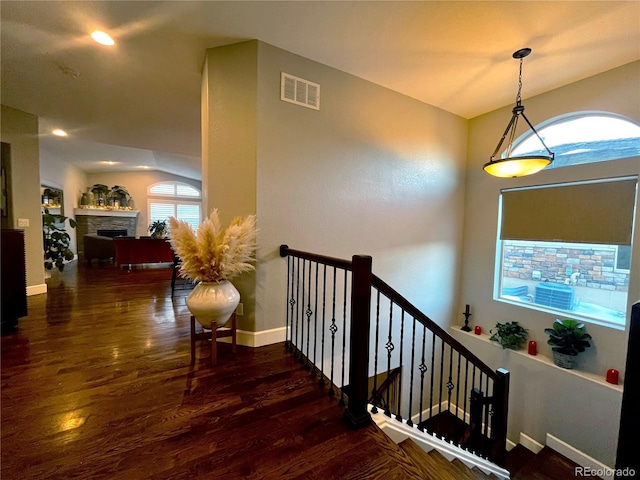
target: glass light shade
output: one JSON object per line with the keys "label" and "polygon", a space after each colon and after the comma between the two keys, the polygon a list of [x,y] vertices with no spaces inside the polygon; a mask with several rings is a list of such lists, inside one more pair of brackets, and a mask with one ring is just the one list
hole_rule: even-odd
{"label": "glass light shade", "polygon": [[490,161],[482,167],[488,173],[496,177],[509,178],[519,177],[533,174],[543,169],[552,162],[552,158],[548,156],[530,156],[514,157]]}

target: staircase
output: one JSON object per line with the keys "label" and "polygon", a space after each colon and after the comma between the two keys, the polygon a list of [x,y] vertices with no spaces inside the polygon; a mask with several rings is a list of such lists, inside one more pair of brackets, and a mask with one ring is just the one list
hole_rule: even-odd
{"label": "staircase", "polygon": [[[421,478],[431,480],[498,480],[497,475],[486,473],[476,467],[470,468],[457,458],[450,461],[435,449],[427,452],[411,439],[407,438],[397,445],[404,456],[401,460],[396,454],[396,461],[404,464],[404,471],[420,472]],[[548,447],[544,447],[537,455],[521,445],[518,445],[507,454],[507,468],[511,474],[511,480],[564,480],[575,477],[575,468],[577,464]],[[597,480],[599,477],[589,477]]]}
{"label": "staircase", "polygon": [[[575,468],[579,465],[548,447],[544,447],[540,452],[536,454],[519,444],[510,451],[508,453],[506,457],[507,468],[511,474],[511,480],[564,480],[576,477],[575,472]],[[598,480],[600,477],[590,476],[591,479]]]}
{"label": "staircase", "polygon": [[434,449],[428,452],[425,451],[416,443],[412,439],[408,438],[398,445],[406,454],[409,461],[413,462],[418,469],[425,474],[425,478],[435,480],[475,480],[498,479],[492,474],[488,475],[475,467],[471,469],[459,460],[455,459],[452,461],[447,460],[444,456]]}

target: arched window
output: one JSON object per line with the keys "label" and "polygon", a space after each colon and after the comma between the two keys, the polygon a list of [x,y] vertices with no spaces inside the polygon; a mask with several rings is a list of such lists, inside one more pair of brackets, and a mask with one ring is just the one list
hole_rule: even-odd
{"label": "arched window", "polygon": [[[640,126],[631,120],[618,115],[606,112],[583,112],[566,115],[555,118],[543,123],[537,130],[550,150],[554,152],[555,156],[554,162],[547,168],[554,168],[640,156]],[[514,142],[513,156],[519,156],[529,154],[542,154],[546,152],[536,137],[529,129],[527,133]]]}
{"label": "arched window", "polygon": [[201,218],[201,192],[196,188],[185,183],[177,182],[159,182],[148,187],[148,216],[150,223],[157,220],[166,220],[171,216],[187,222],[195,229],[200,224]]}
{"label": "arched window", "polygon": [[[638,177],[635,176],[510,188],[501,190],[494,299],[515,305],[619,329],[625,328],[631,269],[632,245]],[[555,155],[554,161],[547,169],[640,156],[640,125],[626,118],[606,112],[581,112],[554,118],[537,127],[539,134]],[[530,131],[514,143],[513,156],[544,153],[542,145],[534,133]]]}

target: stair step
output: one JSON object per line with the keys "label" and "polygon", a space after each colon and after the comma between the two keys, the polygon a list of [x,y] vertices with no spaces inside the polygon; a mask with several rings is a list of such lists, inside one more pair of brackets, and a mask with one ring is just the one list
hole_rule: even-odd
{"label": "stair step", "polygon": [[460,460],[456,458],[451,461],[450,464],[456,468],[459,480],[477,480],[477,477],[474,472],[470,469]]}
{"label": "stair step", "polygon": [[[574,478],[575,467],[579,465],[548,447],[544,447],[538,454],[533,456],[516,474],[512,476],[512,480],[565,480],[569,478]],[[598,477],[590,477],[595,479]]]}
{"label": "stair step", "polygon": [[475,479],[480,480],[496,480],[497,478],[495,475],[491,474],[487,474],[480,470],[476,467],[475,467],[471,469],[472,473],[475,475]]}
{"label": "stair step", "polygon": [[523,444],[518,444],[506,454],[506,468],[510,473],[512,477],[522,469],[536,454],[530,450],[522,445]]}
{"label": "stair step", "polygon": [[432,480],[460,480],[460,475],[456,467],[444,457],[436,450],[432,450],[426,453],[416,442],[408,438],[398,444],[420,469],[426,477],[423,478],[428,478]]}

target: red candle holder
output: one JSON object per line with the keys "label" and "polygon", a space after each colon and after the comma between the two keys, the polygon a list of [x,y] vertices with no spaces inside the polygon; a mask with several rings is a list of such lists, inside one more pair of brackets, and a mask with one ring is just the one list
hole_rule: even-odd
{"label": "red candle holder", "polygon": [[474,331],[475,334],[477,335],[481,335],[482,331],[482,330],[481,326],[475,326]]}
{"label": "red candle holder", "polygon": [[608,369],[607,372],[606,377],[606,381],[611,384],[618,385],[619,375],[619,371],[615,369]]}
{"label": "red candle holder", "polygon": [[533,341],[529,341],[528,346],[528,351],[529,355],[533,355],[533,356],[537,355],[537,342],[532,340]]}

